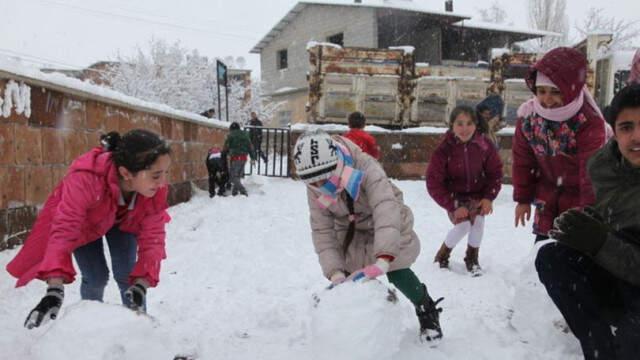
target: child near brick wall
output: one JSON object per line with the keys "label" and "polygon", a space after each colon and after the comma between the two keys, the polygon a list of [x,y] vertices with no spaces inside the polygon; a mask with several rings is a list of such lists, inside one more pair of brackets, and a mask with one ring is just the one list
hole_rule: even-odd
{"label": "child near brick wall", "polygon": [[107,239],[114,277],[119,287],[123,304],[133,309],[145,311],[146,288],[158,285],[160,264],[165,257],[165,224],[171,219],[167,213],[167,175],[171,160],[169,145],[157,135],[148,130],[131,130],[122,137],[115,131],[101,137],[102,147],[96,147],[75,159],[64,178],[49,196],[21,250],[7,266],[7,271],[18,279],[16,286],[23,286],[35,279],[44,280],[48,285],[45,296],[29,314],[24,325],[30,329],[56,318],[64,298],[64,284],[73,283],[76,273],[71,260],[73,255],[82,274],[81,299],[101,301],[109,277],[102,237]]}

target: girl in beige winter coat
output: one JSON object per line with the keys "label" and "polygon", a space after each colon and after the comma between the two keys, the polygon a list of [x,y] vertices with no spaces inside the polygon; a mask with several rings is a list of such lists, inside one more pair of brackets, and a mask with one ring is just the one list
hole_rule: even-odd
{"label": "girl in beige winter coat", "polygon": [[421,282],[410,268],[420,252],[419,240],[413,229],[413,214],[403,201],[402,192],[390,182],[381,166],[375,159],[361,151],[358,146],[341,136],[332,137],[319,129],[302,135],[295,144],[294,159],[297,176],[306,183],[313,243],[323,272],[334,286],[346,281],[365,281],[384,275],[415,305],[420,325],[421,336],[428,340],[442,338],[442,333],[439,322],[439,314],[442,310],[436,306],[442,299],[434,302]]}

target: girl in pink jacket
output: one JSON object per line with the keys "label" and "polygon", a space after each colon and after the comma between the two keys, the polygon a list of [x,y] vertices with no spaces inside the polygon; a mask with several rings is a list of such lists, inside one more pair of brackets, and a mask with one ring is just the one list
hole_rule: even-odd
{"label": "girl in pink jacket", "polygon": [[450,219],[454,226],[448,233],[435,258],[441,268],[448,268],[450,252],[464,236],[468,234],[468,246],[464,260],[467,270],[477,277],[481,271],[478,258],[479,248],[482,240],[484,227],[484,217],[492,212],[492,203],[501,189],[502,173],[502,163],[493,142],[483,135],[484,128],[478,121],[472,108],[465,106],[459,106],[453,110],[450,117],[449,130],[441,143],[431,157],[427,171],[427,189],[432,198],[447,211]]}
{"label": "girl in pink jacket", "polygon": [[102,137],[102,147],[97,147],[75,159],[64,178],[49,196],[21,250],[7,266],[7,271],[18,279],[16,287],[23,286],[35,278],[48,283],[47,293],[27,317],[24,326],[30,329],[37,327],[47,320],[56,318],[64,297],[63,284],[74,282],[76,273],[70,256],[74,256],[82,274],[81,299],[101,301],[109,277],[103,246],[103,235],[109,248],[114,277],[119,287],[123,304],[133,309],[145,311],[146,288],[157,286],[160,269],[160,263],[165,257],[165,225],[170,219],[167,213],[167,172],[170,165],[170,149],[166,142],[154,133],[139,129],[130,131],[121,137],[116,131]]}

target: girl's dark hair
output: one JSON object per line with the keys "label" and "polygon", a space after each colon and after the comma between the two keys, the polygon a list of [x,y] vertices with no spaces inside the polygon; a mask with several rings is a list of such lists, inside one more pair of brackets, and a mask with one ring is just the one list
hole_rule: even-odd
{"label": "girl's dark hair", "polygon": [[472,121],[476,124],[476,131],[479,133],[487,133],[488,129],[488,123],[481,118],[483,117],[476,116],[476,110],[469,106],[463,105],[459,105],[453,109],[450,115],[449,122],[449,129],[452,130],[454,122],[459,115],[464,114],[468,115]]}
{"label": "girl's dark hair", "polygon": [[165,140],[156,134],[150,131],[142,129],[136,129],[128,132],[122,136],[117,132],[113,131],[101,136],[100,140],[104,149],[113,153],[113,160],[116,166],[122,166],[134,174],[140,171],[150,168],[153,163],[157,160],[159,156],[171,153],[170,147]]}

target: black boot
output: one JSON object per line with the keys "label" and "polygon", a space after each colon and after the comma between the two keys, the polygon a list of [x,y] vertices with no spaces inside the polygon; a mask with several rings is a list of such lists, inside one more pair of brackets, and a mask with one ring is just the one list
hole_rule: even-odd
{"label": "black boot", "polygon": [[415,306],[417,315],[420,325],[420,337],[430,341],[442,338],[443,336],[439,321],[439,316],[443,309],[436,306],[445,298],[440,298],[434,302],[428,293],[425,285],[423,283],[424,296],[419,305]]}

